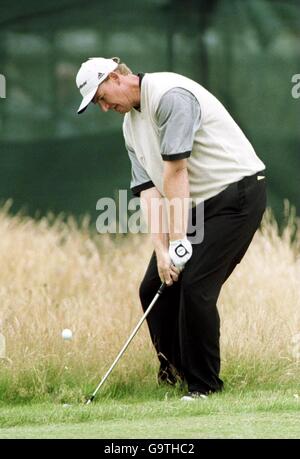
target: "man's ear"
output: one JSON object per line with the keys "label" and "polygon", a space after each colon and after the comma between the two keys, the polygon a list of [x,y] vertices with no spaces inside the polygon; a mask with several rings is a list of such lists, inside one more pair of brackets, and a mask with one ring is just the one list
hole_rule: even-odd
{"label": "man's ear", "polygon": [[109,79],[113,80],[112,81],[117,83],[118,85],[120,82],[120,75],[116,72],[111,72],[109,75]]}

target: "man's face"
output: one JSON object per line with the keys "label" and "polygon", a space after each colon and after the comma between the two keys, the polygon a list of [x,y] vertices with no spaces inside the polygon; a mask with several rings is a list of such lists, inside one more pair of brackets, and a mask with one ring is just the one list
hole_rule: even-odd
{"label": "man's face", "polygon": [[127,87],[123,84],[117,73],[109,74],[109,77],[104,82],[100,84],[94,97],[92,100],[92,102],[98,105],[105,113],[109,110],[113,110],[121,114],[127,113],[131,110],[133,106],[130,100],[129,92]]}

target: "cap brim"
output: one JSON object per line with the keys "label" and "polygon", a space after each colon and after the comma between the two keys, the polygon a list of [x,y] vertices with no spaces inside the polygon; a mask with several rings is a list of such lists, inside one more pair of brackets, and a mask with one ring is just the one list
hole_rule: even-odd
{"label": "cap brim", "polygon": [[96,88],[84,97],[77,111],[78,114],[80,114],[85,111],[85,110],[89,104],[92,100],[94,96],[95,95],[98,88],[98,85]]}

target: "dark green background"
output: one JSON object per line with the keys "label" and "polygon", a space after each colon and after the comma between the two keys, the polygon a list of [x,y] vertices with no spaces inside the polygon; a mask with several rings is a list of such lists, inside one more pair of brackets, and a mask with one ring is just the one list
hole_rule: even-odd
{"label": "dark green background", "polygon": [[97,200],[104,196],[115,196],[118,189],[128,188],[130,180],[130,165],[123,143],[121,129],[122,118],[116,113],[103,114],[93,105],[81,117],[75,113],[81,98],[75,85],[75,76],[82,61],[95,56],[120,56],[134,72],[173,71],[189,76],[202,84],[221,100],[244,131],[267,166],[269,181],[269,202],[279,216],[282,210],[283,199],[287,198],[300,209],[299,189],[300,99],[292,99],[292,75],[300,73],[300,1],[240,0],[186,1],[162,0],[92,1],[52,0],[19,2],[2,0],[0,6],[0,73],[5,76],[7,87],[6,99],[0,99],[0,200],[13,199],[12,212],[25,208],[30,215],[45,214],[48,210],[79,215],[90,213],[95,220]]}

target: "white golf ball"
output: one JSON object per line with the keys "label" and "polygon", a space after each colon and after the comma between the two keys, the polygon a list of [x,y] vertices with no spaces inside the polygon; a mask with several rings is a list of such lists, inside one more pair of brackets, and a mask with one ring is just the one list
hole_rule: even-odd
{"label": "white golf ball", "polygon": [[70,340],[72,339],[72,335],[73,335],[71,330],[69,329],[64,329],[62,332],[62,338],[65,340]]}

